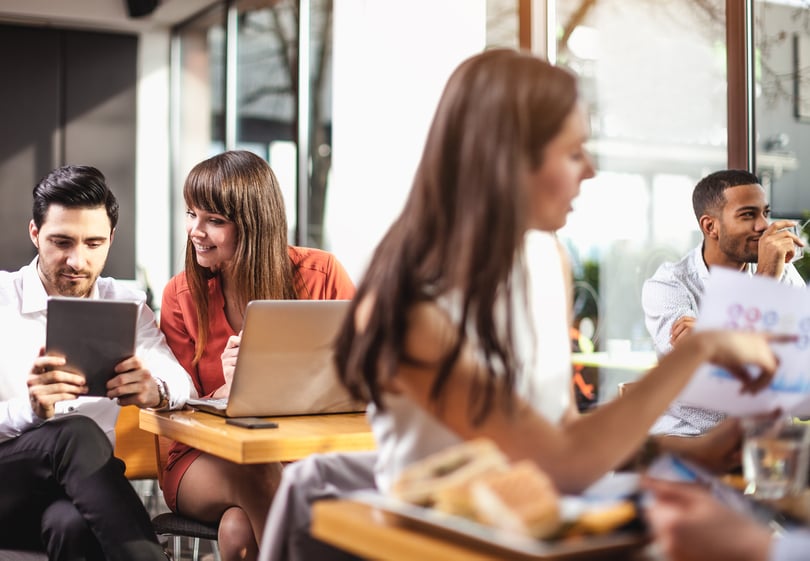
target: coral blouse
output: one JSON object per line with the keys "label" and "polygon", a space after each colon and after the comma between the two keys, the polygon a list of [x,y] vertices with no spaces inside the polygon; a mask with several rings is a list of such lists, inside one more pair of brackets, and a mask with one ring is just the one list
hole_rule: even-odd
{"label": "coral blouse", "polygon": [[[198,332],[196,311],[184,271],[170,279],[163,291],[160,326],[173,353],[191,377],[198,394],[203,397],[214,393],[224,382],[221,360],[221,355],[230,336],[237,335],[228,322],[224,312],[225,302],[219,275],[209,280],[209,325],[208,342],[200,360],[196,365],[192,364]],[[331,253],[317,249],[289,246],[289,255],[298,278],[300,299],[352,299],[355,291],[354,285],[344,268]],[[167,504],[172,510],[176,510],[176,496],[180,481],[189,465],[199,456],[200,451],[176,442],[169,449],[168,461],[164,471],[163,491]]]}

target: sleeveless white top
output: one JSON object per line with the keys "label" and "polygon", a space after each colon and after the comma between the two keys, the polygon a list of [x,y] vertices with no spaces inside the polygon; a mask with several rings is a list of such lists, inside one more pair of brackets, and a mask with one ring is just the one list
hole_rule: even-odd
{"label": "sleeveless white top", "polygon": [[[524,285],[520,266],[516,266],[513,276],[513,331],[517,367],[516,392],[550,421],[556,424],[570,405],[572,368],[568,322],[568,305],[564,283],[567,276],[563,274],[557,240],[552,234],[534,231],[527,235],[525,242],[525,259],[528,276]],[[422,458],[461,441],[460,437],[406,397],[385,393],[384,400],[386,408],[383,413],[370,403],[367,413],[377,444],[378,454],[376,469],[376,481],[380,490],[386,493],[404,467]],[[448,297],[439,301],[454,318],[460,315],[459,307]]]}

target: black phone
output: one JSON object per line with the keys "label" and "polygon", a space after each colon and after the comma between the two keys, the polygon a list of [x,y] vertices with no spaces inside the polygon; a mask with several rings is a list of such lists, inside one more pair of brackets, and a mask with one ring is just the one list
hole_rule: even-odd
{"label": "black phone", "polygon": [[235,418],[227,418],[225,423],[237,426],[254,429],[259,428],[278,428],[278,424],[276,422],[256,417],[239,417]]}

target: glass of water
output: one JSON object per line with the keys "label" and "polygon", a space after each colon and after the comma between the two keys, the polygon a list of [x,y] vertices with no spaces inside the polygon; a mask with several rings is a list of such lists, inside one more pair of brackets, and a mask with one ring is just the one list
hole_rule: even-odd
{"label": "glass of water", "polygon": [[778,499],[799,493],[807,486],[808,466],[808,454],[810,450],[810,431],[807,424],[787,416],[777,417],[753,417],[742,419],[744,433],[743,452],[743,472],[747,485],[745,493],[761,499]]}
{"label": "glass of water", "polygon": [[802,259],[806,250],[808,250],[808,236],[805,232],[805,228],[810,224],[810,219],[801,223],[797,222],[794,226],[789,228],[788,230],[801,239],[805,243],[804,247],[800,246],[796,246],[794,255],[790,261],[792,263]]}

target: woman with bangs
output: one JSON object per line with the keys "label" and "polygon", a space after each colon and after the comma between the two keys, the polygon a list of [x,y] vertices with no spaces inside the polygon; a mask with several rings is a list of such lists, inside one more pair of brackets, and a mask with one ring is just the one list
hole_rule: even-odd
{"label": "woman with bangs", "polygon": [[[259,299],[352,299],[355,286],[340,263],[327,251],[288,245],[285,207],[278,182],[268,163],[249,151],[228,151],[201,162],[190,171],[184,186],[187,240],[185,270],[171,279],[163,291],[160,326],[174,354],[191,376],[199,396],[224,398],[229,395],[247,302]],[[256,559],[258,553],[257,536],[261,535],[269,507],[281,474],[282,464],[238,465],[178,443],[172,443],[164,476],[163,493],[169,507],[182,515],[208,522],[220,521],[218,540],[223,561]]]}

